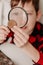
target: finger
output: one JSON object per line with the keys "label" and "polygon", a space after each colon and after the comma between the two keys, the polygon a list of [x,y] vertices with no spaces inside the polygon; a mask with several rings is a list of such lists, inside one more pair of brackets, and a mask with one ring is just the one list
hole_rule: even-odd
{"label": "finger", "polygon": [[0,40],[5,40],[7,38],[4,38],[0,37]]}
{"label": "finger", "polygon": [[0,40],[0,44],[3,43],[3,40]]}
{"label": "finger", "polygon": [[[23,37],[25,36],[20,35],[20,36],[16,34],[14,34],[14,38],[15,38],[19,41],[20,41],[21,46],[22,45],[26,44],[26,43],[28,40]],[[21,38],[21,36],[22,36],[22,37]]]}
{"label": "finger", "polygon": [[20,30],[22,29],[16,26],[14,26],[13,28],[13,32],[15,28],[18,32],[19,30],[19,32],[24,35],[22,36],[26,36],[24,37],[28,39],[29,37],[25,32],[24,34],[23,30]]}
{"label": "finger", "polygon": [[20,44],[20,41],[15,38],[14,39],[14,43],[15,43],[17,47],[19,47],[24,46]]}
{"label": "finger", "polygon": [[15,35],[17,36],[25,43],[29,40],[19,32],[17,30],[13,29],[15,32],[14,36]]}
{"label": "finger", "polygon": [[19,47],[21,46],[17,43],[19,43],[14,37],[14,40],[13,40],[17,47]]}
{"label": "finger", "polygon": [[2,34],[9,35],[7,34],[9,33],[4,30],[0,29],[0,34]]}
{"label": "finger", "polygon": [[10,30],[7,28],[9,27],[4,26],[0,26],[0,29],[2,29],[8,32],[9,34]]}
{"label": "finger", "polygon": [[13,32],[18,36],[21,38],[23,39],[21,40],[25,40],[23,41],[28,40],[29,36],[26,37],[27,33],[26,35],[24,32],[25,36],[20,32],[19,33],[20,29],[19,31],[17,29],[13,28],[12,27]]}
{"label": "finger", "polygon": [[15,33],[14,38],[18,40],[20,42],[17,44],[24,45],[24,41],[19,37],[18,37]]}
{"label": "finger", "polygon": [[21,40],[17,35],[14,35],[14,39],[15,39],[19,42],[17,44],[21,47],[25,45],[27,43],[27,39],[26,41]]}
{"label": "finger", "polygon": [[6,38],[7,37],[3,34],[1,35],[0,33],[0,40],[5,40]]}

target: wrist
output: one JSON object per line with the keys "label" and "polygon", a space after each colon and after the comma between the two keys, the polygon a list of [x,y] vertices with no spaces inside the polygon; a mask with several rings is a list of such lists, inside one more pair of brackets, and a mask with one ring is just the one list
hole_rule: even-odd
{"label": "wrist", "polygon": [[40,57],[37,63],[38,64],[39,64],[43,65],[43,54],[41,53],[40,52]]}
{"label": "wrist", "polygon": [[[32,44],[28,42],[27,44],[22,47],[23,53],[24,51],[27,55],[28,56],[35,62],[37,63],[40,58],[40,55],[38,50],[31,45]],[[36,54],[37,54],[37,55],[36,56]]]}

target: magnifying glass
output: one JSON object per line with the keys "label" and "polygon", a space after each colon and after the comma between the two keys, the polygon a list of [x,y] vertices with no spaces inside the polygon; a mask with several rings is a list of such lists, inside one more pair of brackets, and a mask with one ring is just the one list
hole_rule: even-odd
{"label": "magnifying glass", "polygon": [[[8,21],[9,19],[8,25],[14,25],[14,23],[16,23],[18,27],[22,28],[27,24],[28,20],[28,16],[26,11],[21,7],[14,7],[14,8],[10,10],[8,16]],[[12,19],[12,23],[11,21]]]}
{"label": "magnifying glass", "polygon": [[[9,33],[5,41],[4,42],[8,40],[10,36],[11,38],[12,36],[12,40],[13,40],[14,36],[14,32],[12,32],[11,29],[12,27],[17,25],[18,27],[22,28],[27,24],[28,20],[28,16],[26,11],[21,7],[15,7],[9,11],[8,18],[9,22],[8,23],[8,28],[9,28],[11,32]],[[12,42],[13,42],[14,41],[12,41]]]}

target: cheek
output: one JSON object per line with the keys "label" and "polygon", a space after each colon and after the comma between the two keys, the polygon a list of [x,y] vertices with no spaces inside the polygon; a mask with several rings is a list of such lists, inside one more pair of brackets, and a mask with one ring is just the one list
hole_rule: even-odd
{"label": "cheek", "polygon": [[33,15],[28,17],[28,22],[25,29],[22,29],[25,31],[23,32],[30,33],[32,32],[36,22],[36,15]]}
{"label": "cheek", "polygon": [[36,20],[36,14],[28,16],[28,23],[31,23],[29,22],[34,23]]}
{"label": "cheek", "polygon": [[32,15],[34,16],[30,16],[28,22],[28,27],[30,30],[34,28],[36,21],[36,16]]}

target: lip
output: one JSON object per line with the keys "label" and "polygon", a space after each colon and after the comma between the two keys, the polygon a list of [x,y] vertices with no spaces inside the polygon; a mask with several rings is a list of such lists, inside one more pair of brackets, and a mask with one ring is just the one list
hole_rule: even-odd
{"label": "lip", "polygon": [[27,26],[26,26],[21,29],[27,29]]}

